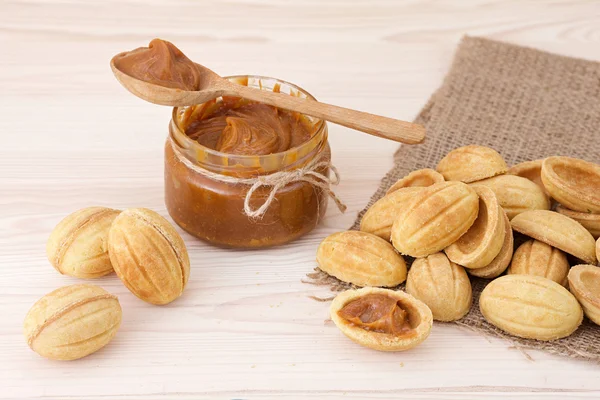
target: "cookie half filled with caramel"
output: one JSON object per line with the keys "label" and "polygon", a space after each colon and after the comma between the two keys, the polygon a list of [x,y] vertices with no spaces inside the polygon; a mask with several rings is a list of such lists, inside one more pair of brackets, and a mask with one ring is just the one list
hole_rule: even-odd
{"label": "cookie half filled with caramel", "polygon": [[366,347],[382,351],[402,351],[415,347],[427,338],[431,330],[433,318],[431,311],[423,302],[404,292],[375,288],[364,288],[357,290],[349,290],[341,293],[333,300],[330,311],[332,320],[341,331],[349,338],[355,342]]}

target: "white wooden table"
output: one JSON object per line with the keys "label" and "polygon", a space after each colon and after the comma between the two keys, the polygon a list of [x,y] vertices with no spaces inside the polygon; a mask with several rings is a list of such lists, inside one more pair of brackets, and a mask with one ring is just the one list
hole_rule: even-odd
{"label": "white wooden table", "polygon": [[532,399],[597,398],[600,394],[600,366],[530,351],[533,362],[501,340],[486,338],[450,325],[435,325],[430,338],[420,347],[406,353],[384,354],[359,347],[346,339],[328,319],[328,304],[310,300],[309,295],[328,296],[327,290],[299,282],[313,268],[316,246],[325,235],[348,228],[391,165],[395,144],[332,125],[330,130],[334,159],[344,178],[338,192],[350,208],[343,216],[332,206],[320,228],[294,244],[263,251],[224,251],[184,235],[192,262],[191,280],[183,297],[166,307],[150,306],[131,295],[114,275],[93,281],[119,296],[124,312],[122,326],[114,341],[96,354],[75,362],[51,362],[28,349],[22,335],[22,320],[35,299],[57,287],[80,281],[57,274],[45,258],[45,242],[53,226],[65,215],[83,206],[149,207],[167,216],[163,200],[163,148],[170,109],[139,101],[119,86],[107,65],[113,53],[143,45],[156,36],[172,40],[192,57],[222,74],[254,73],[280,77],[299,84],[324,101],[410,120],[442,80],[460,36],[469,33],[528,45],[568,55],[600,60],[600,1],[473,0],[465,1],[322,0],[142,1],[130,0],[86,1],[0,0],[0,397],[45,399],[274,398],[362,398],[443,399],[492,398]]}

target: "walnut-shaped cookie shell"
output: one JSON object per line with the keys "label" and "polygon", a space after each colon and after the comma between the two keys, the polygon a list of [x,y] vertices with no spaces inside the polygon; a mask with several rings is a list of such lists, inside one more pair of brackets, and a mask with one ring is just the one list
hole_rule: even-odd
{"label": "walnut-shaped cookie shell", "polygon": [[114,271],[110,261],[107,244],[110,227],[115,218],[119,215],[120,211],[104,207],[88,207],[79,210],[65,217],[53,230],[47,242],[46,249],[48,259],[55,269],[62,274],[74,277],[87,279],[101,277]]}
{"label": "walnut-shaped cookie shell", "polygon": [[515,252],[510,266],[506,274],[517,274],[541,276],[565,286],[567,285],[567,275],[569,271],[569,264],[566,255],[560,250],[540,241],[531,239],[525,242],[519,246]]}
{"label": "walnut-shaped cookie shell", "polygon": [[564,206],[571,210],[583,212],[600,213],[600,165],[574,158],[557,156],[547,158],[543,161],[542,168],[541,177],[545,187],[553,198]]}
{"label": "walnut-shaped cookie shell", "polygon": [[503,214],[505,221],[505,235],[503,245],[499,253],[490,264],[482,268],[472,269],[467,269],[467,272],[471,275],[482,278],[491,279],[498,277],[507,269],[512,259],[514,248],[514,240],[512,228],[509,219],[504,211]]}
{"label": "walnut-shaped cookie shell", "polygon": [[540,210],[534,210],[522,213],[515,217],[511,222],[512,228],[516,231],[550,245],[576,257],[588,263],[592,264],[596,264],[596,257],[594,253],[595,242],[591,234],[580,224],[574,220],[564,215],[552,211]]}
{"label": "walnut-shaped cookie shell", "polygon": [[361,231],[373,234],[389,242],[393,223],[400,212],[408,207],[415,198],[416,200],[416,194],[423,188],[415,187],[406,187],[397,190],[385,196],[374,203],[367,211],[362,218],[360,226]]}
{"label": "walnut-shaped cookie shell", "polygon": [[569,288],[571,292],[577,299],[581,305],[586,316],[596,324],[600,326],[600,267],[589,265],[578,265],[571,268],[568,275]]}
{"label": "walnut-shaped cookie shell", "polygon": [[578,222],[591,233],[594,238],[597,239],[600,237],[600,214],[596,214],[585,212],[576,211],[570,210],[560,205],[556,206],[556,212],[564,215]]}
{"label": "walnut-shaped cookie shell", "polygon": [[504,243],[505,229],[505,213],[499,204],[494,193],[490,188],[483,186],[475,186],[474,188],[479,197],[479,208],[478,217],[468,231],[452,244],[444,250],[449,259],[453,262],[470,269],[482,268],[490,264],[499,253]]}
{"label": "walnut-shaped cookie shell", "polygon": [[562,338],[570,335],[579,327],[583,318],[583,312],[577,300],[569,291],[559,284],[546,278],[529,275],[506,275],[492,281],[485,287],[480,296],[479,303],[481,312],[486,320],[497,327],[511,334],[520,337],[548,341]]}
{"label": "walnut-shaped cookie shell", "polygon": [[359,286],[374,286],[393,287],[400,284],[406,280],[407,272],[406,264],[402,256],[398,254],[389,242],[369,233],[357,231],[346,231],[333,234],[325,238],[318,247],[316,258],[319,268],[330,275],[334,276],[342,281]]}
{"label": "walnut-shaped cookie shell", "polygon": [[445,181],[444,177],[439,173],[432,169],[427,168],[413,171],[396,182],[389,188],[386,194],[392,193],[399,189],[409,187],[427,187],[437,183],[440,183]]}
{"label": "walnut-shaped cookie shell", "polygon": [[436,168],[438,172],[442,174],[447,181],[461,181],[467,183],[476,181],[502,174],[506,172],[508,168],[502,156],[495,150],[488,147],[476,145],[470,145],[458,148],[449,152],[439,163]]}
{"label": "walnut-shaped cookie shell", "polygon": [[507,174],[519,176],[530,180],[535,183],[548,195],[549,195],[543,184],[541,177],[541,170],[544,159],[538,159],[536,160],[523,162],[513,166],[508,169]]}
{"label": "walnut-shaped cookie shell", "polygon": [[499,203],[506,212],[510,220],[523,211],[542,209],[540,210],[549,210],[551,205],[550,201],[546,195],[540,187],[528,179],[512,175],[501,175],[473,183],[472,186],[477,186],[481,185],[486,186],[493,190]]}
{"label": "walnut-shaped cookie shell", "polygon": [[[410,349],[422,343],[429,335],[433,321],[431,310],[421,301],[402,291],[397,291],[386,289],[366,287],[356,290],[347,290],[337,295],[332,302],[330,309],[331,318],[335,324],[349,339],[363,346],[380,351],[402,351]],[[352,302],[370,294],[383,295],[391,297],[397,300],[398,304],[406,313],[411,329],[402,335],[397,335],[366,330],[341,317],[339,313],[344,307]]]}
{"label": "walnut-shaped cookie shell", "polygon": [[190,262],[184,241],[171,224],[164,218],[157,213],[148,209],[139,208],[125,210],[114,221],[109,233],[109,253],[111,261],[116,273],[127,288],[139,298],[152,304],[161,305],[169,303],[179,297],[183,292],[188,280],[190,271]]}
{"label": "walnut-shaped cookie shell", "polygon": [[115,335],[121,323],[122,311],[117,297],[97,286],[89,284],[77,284],[59,288],[47,294],[38,300],[28,312],[24,322],[24,334],[29,347],[40,355],[50,359],[59,360],[72,360],[84,357],[100,349],[110,342]]}
{"label": "walnut-shaped cookie shell", "polygon": [[474,189],[463,183],[454,181],[440,183],[421,189],[409,206],[400,211],[392,227],[391,240],[395,248],[402,254],[406,254],[418,258],[441,251],[460,238],[471,226],[477,217],[479,209],[479,198]]}
{"label": "walnut-shaped cookie shell", "polygon": [[409,272],[406,285],[406,292],[425,303],[431,309],[434,320],[443,321],[454,321],[460,319],[469,312],[472,304],[472,291],[470,281],[464,268],[450,261],[442,252],[433,254],[425,258],[420,258],[414,261]]}

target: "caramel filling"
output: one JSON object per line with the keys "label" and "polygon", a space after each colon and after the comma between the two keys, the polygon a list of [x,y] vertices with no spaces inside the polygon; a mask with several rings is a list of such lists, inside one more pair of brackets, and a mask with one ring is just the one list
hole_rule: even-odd
{"label": "caramel filling", "polygon": [[200,73],[195,64],[190,60],[176,47],[172,43],[159,39],[155,39],[150,42],[149,47],[142,47],[123,54],[116,57],[114,61],[117,68],[122,72],[134,78],[153,84],[165,87],[186,90],[198,90],[200,86]]}
{"label": "caramel filling", "polygon": [[337,314],[354,325],[366,330],[381,333],[397,335],[402,335],[412,331],[412,327],[410,323],[407,311],[403,309],[397,299],[381,294],[368,294],[345,305]]}
{"label": "caramel filling", "polygon": [[[314,127],[307,118],[297,113],[285,111],[265,104],[255,103],[235,97],[224,97],[191,108],[184,128],[187,135],[206,147],[225,153],[237,155],[254,155],[259,156],[282,152],[298,146],[308,140],[312,135]],[[137,79],[160,86],[185,90],[199,90],[201,82],[200,72],[195,63],[190,60],[172,43],[154,38],[147,47],[142,47],[115,57],[114,61],[116,68],[125,74]],[[277,84],[273,92],[279,92],[280,88]]]}
{"label": "caramel filling", "polygon": [[188,136],[204,146],[224,153],[240,155],[264,155],[286,151],[307,141],[312,135],[314,128],[307,118],[297,113],[285,111],[265,104],[250,102],[241,98],[229,97],[219,102],[212,101],[196,107],[186,124],[185,131]]}

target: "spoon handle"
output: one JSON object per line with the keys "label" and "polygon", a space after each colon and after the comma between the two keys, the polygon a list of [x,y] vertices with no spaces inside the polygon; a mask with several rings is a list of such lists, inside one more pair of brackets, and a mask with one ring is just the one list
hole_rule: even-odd
{"label": "spoon handle", "polygon": [[292,96],[282,93],[269,92],[227,82],[221,89],[224,95],[243,97],[247,99],[264,103],[283,109],[297,112],[322,119],[376,136],[407,144],[419,144],[425,139],[425,128],[421,125],[350,109]]}

